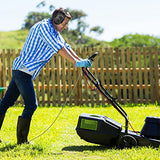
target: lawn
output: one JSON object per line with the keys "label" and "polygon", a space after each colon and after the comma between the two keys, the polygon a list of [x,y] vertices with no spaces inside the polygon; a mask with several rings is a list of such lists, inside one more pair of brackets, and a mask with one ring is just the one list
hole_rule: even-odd
{"label": "lawn", "polygon": [[[54,124],[48,131],[39,137],[35,139],[34,138],[44,132],[52,123],[61,109],[60,107],[39,107],[33,116],[31,123],[30,132],[28,138],[31,142],[31,144],[16,145],[16,126],[18,117],[21,113],[24,108],[19,106],[10,108],[7,113],[2,127],[0,133],[0,137],[3,141],[0,145],[0,159],[10,160],[14,159],[19,160],[24,159],[31,160],[31,159],[38,160],[45,159],[52,160],[50,159],[63,160],[105,160],[103,159],[112,160],[123,160],[155,160],[160,159],[160,153],[159,148],[143,147],[135,147],[137,148],[119,150],[115,148],[109,148],[95,144],[89,143],[82,140],[80,138],[76,133],[75,129],[77,124],[79,115],[82,113],[88,113],[104,115],[113,119],[119,122],[124,125],[124,120],[114,108],[110,106],[106,107],[98,106],[100,107],[89,107],[85,106],[81,107],[76,106],[74,107],[64,107],[63,111]],[[140,131],[142,128],[146,116],[153,116],[160,117],[160,105],[128,105],[123,106],[123,107],[127,113],[132,124],[135,130]]]}

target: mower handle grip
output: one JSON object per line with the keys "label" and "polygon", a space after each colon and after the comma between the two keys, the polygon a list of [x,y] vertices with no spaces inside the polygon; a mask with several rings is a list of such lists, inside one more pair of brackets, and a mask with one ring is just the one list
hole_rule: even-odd
{"label": "mower handle grip", "polygon": [[94,61],[94,59],[98,54],[98,52],[96,52],[88,58],[90,61]]}

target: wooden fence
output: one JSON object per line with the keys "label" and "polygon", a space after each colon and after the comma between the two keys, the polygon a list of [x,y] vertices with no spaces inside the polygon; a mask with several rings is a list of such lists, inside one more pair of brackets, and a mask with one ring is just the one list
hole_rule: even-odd
{"label": "wooden fence", "polygon": [[[102,48],[104,49],[89,48],[77,49],[76,52],[79,56],[84,58],[88,57],[98,50],[99,53],[97,57],[96,57],[92,67],[91,66],[90,70],[93,74],[100,79],[103,85],[117,101],[124,104],[127,103],[153,103],[157,102],[160,103],[160,53],[159,49],[155,47],[156,48],[126,48],[128,49],[120,48],[113,49],[111,48]],[[68,105],[104,105],[106,102],[104,98],[96,91],[91,91],[88,87],[82,74],[81,68],[74,68],[73,65],[58,55],[55,55],[51,60],[41,71],[39,75],[34,82],[34,85],[39,105],[63,105],[64,103]],[[12,64],[14,59],[20,54],[20,50],[2,50],[0,53],[0,86],[7,87],[11,79],[12,69]],[[17,103],[23,103],[21,96],[17,101]],[[0,94],[1,98],[5,92]]]}

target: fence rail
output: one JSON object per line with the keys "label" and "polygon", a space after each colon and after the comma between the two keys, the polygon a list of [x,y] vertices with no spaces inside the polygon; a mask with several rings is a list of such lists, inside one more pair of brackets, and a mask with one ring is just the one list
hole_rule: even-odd
{"label": "fence rail", "polygon": [[[117,98],[117,101],[121,103],[153,103],[157,102],[160,103],[160,52],[157,47],[153,48],[133,48],[135,47],[126,49],[122,48],[101,48],[103,49],[89,48],[77,49],[76,52],[79,56],[84,58],[88,57],[98,50],[99,53],[97,57],[96,57],[93,65],[90,69],[95,76],[99,79],[104,87],[110,92],[113,97]],[[38,77],[33,81],[39,105],[61,105],[67,101],[67,105],[96,105],[104,105],[106,102],[104,98],[95,91],[91,91],[88,87],[83,77],[82,73],[81,68],[76,68],[70,63],[57,54],[51,60],[41,71]],[[11,79],[12,71],[12,65],[14,58],[20,55],[20,50],[7,50],[3,49],[0,53],[0,86],[7,87]],[[17,101],[17,103],[23,103],[21,96]],[[2,92],[0,96],[3,96],[5,92]]]}

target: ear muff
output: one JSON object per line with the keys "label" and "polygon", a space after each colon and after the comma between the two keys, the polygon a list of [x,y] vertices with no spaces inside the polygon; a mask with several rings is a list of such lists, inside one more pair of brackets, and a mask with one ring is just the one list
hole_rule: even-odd
{"label": "ear muff", "polygon": [[62,23],[64,21],[65,17],[65,13],[63,11],[59,11],[61,12],[58,12],[57,16],[53,19],[55,20],[53,20],[56,25],[58,25]]}

